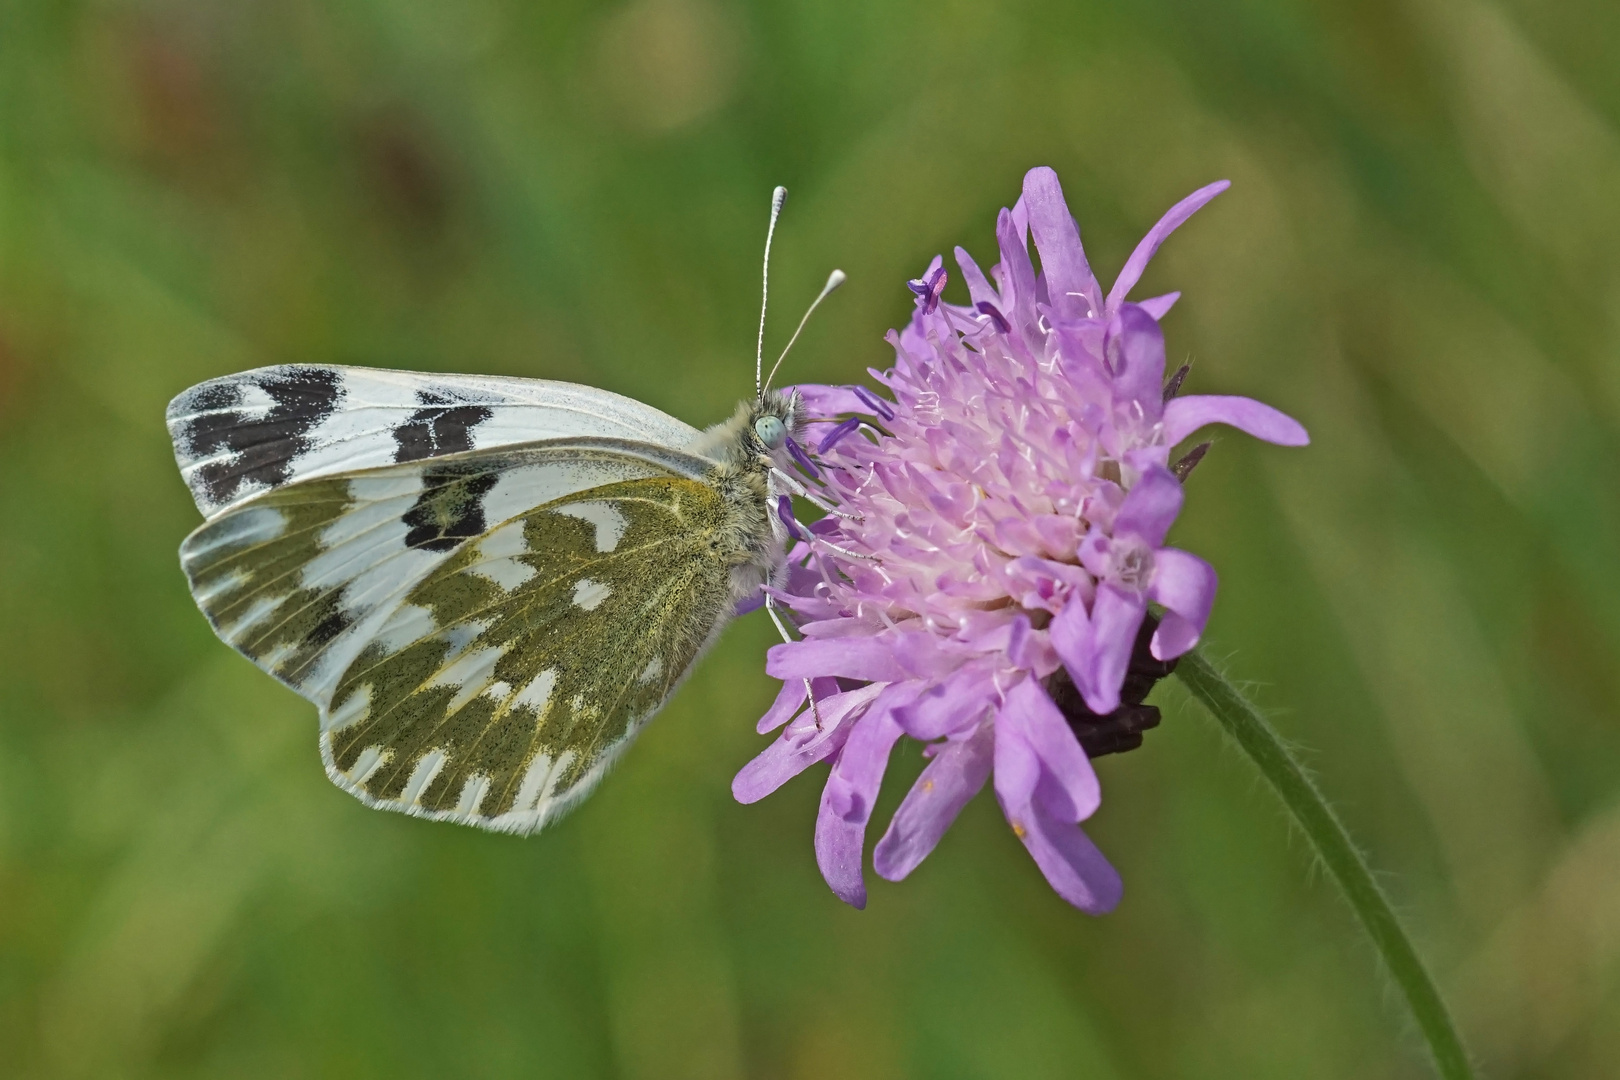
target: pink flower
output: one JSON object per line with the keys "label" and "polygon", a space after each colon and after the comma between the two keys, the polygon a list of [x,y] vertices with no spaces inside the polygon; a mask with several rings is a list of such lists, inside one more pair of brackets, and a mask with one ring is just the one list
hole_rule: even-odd
{"label": "pink flower", "polygon": [[[805,482],[834,511],[812,525],[775,597],[792,612],[803,639],[772,648],[766,668],[784,687],[758,728],[782,734],[733,781],[739,801],[757,801],[816,761],[831,761],[814,836],[818,862],[834,893],[858,908],[866,902],[861,860],[865,831],[892,747],[905,736],[926,742],[930,760],[873,851],[878,874],[899,881],[927,856],[964,806],[990,779],[1008,821],[1057,893],[1084,912],[1106,913],[1122,894],[1119,876],[1079,826],[1100,804],[1099,786],[1088,756],[1137,745],[1158,712],[1140,703],[1154,681],[1198,641],[1210,612],[1217,578],[1209,564],[1163,542],[1182,505],[1182,488],[1168,458],[1173,447],[1203,425],[1222,422],[1279,445],[1305,445],[1305,429],[1269,406],[1241,397],[1174,397],[1180,375],[1166,388],[1164,340],[1158,322],[1178,294],[1132,303],[1125,299],[1164,237],[1228,185],[1212,183],[1176,205],[1142,240],[1106,297],[1091,272],[1053,170],[1038,167],[1025,176],[1023,197],[997,220],[1001,260],[987,278],[963,249],[955,250],[972,305],[943,303],[946,273],[938,257],[911,287],[918,297],[911,324],[890,336],[896,365],[872,376],[892,395],[886,399],[863,387],[800,386],[812,423],[806,435],[816,457]],[[1043,266],[1037,275],[1027,248],[1031,232]]]}

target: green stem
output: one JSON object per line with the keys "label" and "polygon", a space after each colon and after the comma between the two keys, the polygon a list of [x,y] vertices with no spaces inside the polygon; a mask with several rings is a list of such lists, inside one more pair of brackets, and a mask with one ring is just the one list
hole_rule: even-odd
{"label": "green stem", "polygon": [[1175,672],[1249,757],[1276,792],[1338,884],[1403,993],[1434,1058],[1439,1074],[1449,1080],[1470,1080],[1473,1074],[1465,1051],[1437,989],[1365,861],[1357,851],[1346,830],[1306,772],[1252,703],[1196,650],[1180,658]]}

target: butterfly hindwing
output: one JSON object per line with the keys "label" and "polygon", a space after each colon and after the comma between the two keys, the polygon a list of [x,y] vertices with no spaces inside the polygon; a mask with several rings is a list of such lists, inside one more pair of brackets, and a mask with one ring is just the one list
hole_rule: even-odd
{"label": "butterfly hindwing", "polygon": [[225,510],[196,529],[182,545],[181,560],[197,602],[221,638],[317,705],[325,705],[344,670],[413,587],[468,540],[525,511],[579,491],[625,480],[697,474],[705,464],[684,454],[610,440],[584,439],[475,452],[409,464],[324,477],[279,487]]}
{"label": "butterfly hindwing", "polygon": [[182,475],[203,515],[211,516],[254,495],[313,478],[543,440],[587,436],[635,440],[665,446],[685,446],[698,431],[650,406],[607,391],[563,382],[481,376],[439,375],[342,366],[279,365],[213,379],[182,392],[168,405],[167,422]]}
{"label": "butterfly hindwing", "polygon": [[533,832],[585,794],[660,705],[729,615],[733,599],[725,533],[732,516],[716,487],[688,476],[636,478],[581,491],[519,514],[466,544],[418,582],[344,673],[323,716],[322,751],[333,779],[374,805],[520,833]]}

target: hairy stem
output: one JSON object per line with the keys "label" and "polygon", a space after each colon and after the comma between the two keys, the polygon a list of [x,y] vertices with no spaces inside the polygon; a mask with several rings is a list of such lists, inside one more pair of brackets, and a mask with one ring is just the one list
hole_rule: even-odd
{"label": "hairy stem", "polygon": [[1337,816],[1279,736],[1249,700],[1196,650],[1180,658],[1175,672],[1247,755],[1280,798],[1344,894],[1400,988],[1429,1047],[1440,1075],[1448,1080],[1471,1080],[1472,1072],[1465,1050],[1435,985],[1380,887]]}

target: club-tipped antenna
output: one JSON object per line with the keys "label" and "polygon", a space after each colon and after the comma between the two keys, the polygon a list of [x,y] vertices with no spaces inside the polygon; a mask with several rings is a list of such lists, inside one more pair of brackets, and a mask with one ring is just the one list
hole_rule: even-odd
{"label": "club-tipped antenna", "polygon": [[787,189],[779,185],[773,191],[770,216],[764,254],[762,274],[762,301],[756,349],[756,397],[762,399],[763,393],[763,384],[761,378],[766,313],[768,305],[768,284],[770,251],[776,225],[787,195]]}
{"label": "club-tipped antenna", "polygon": [[842,270],[834,269],[830,274],[823,288],[804,314],[797,328],[779,357],[765,381],[764,387],[768,388],[785,358],[802,332],[810,317],[824,299],[845,282],[846,276]]}

